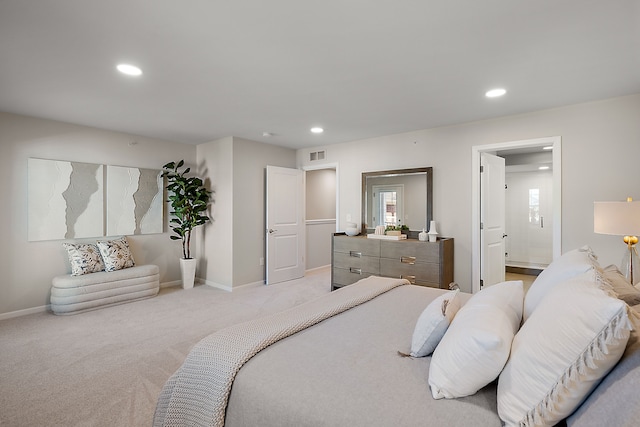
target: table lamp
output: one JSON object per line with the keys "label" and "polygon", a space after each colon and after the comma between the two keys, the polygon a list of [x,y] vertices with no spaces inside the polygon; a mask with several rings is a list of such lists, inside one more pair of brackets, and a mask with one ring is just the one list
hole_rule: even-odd
{"label": "table lamp", "polygon": [[640,281],[640,261],[636,247],[640,233],[640,202],[635,202],[629,197],[626,202],[594,202],[594,232],[601,234],[619,235],[624,236],[623,241],[628,245],[621,266],[621,271],[633,286]]}

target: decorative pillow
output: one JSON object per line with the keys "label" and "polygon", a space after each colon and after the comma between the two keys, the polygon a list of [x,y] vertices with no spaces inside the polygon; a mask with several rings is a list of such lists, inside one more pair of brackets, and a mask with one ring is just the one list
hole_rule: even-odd
{"label": "decorative pillow", "polygon": [[512,340],[518,329],[521,322],[524,293],[522,281],[509,281],[487,287],[472,296],[458,312],[433,354],[429,371],[429,383],[434,399],[463,397],[473,394],[497,378],[508,359]]}
{"label": "decorative pillow", "polygon": [[126,236],[118,239],[106,241],[97,241],[97,245],[102,256],[105,266],[105,271],[114,271],[126,268],[132,267],[135,265]]}
{"label": "decorative pillow", "polygon": [[[632,331],[624,353],[621,359],[573,414],[568,417],[566,421],[568,427],[632,426],[640,419],[640,407],[637,403],[638,384],[640,383],[640,335],[637,329]],[[640,310],[640,306],[635,307],[636,315]],[[633,397],[632,402],[625,397]],[[630,310],[634,310],[633,306]]]}
{"label": "decorative pillow", "polygon": [[632,306],[640,304],[640,290],[636,289],[618,269],[615,265],[610,265],[603,269],[603,275],[605,280],[611,287],[616,294],[618,298],[624,301],[629,305]]}
{"label": "decorative pillow", "polygon": [[63,247],[67,250],[69,260],[71,267],[71,276],[77,276],[102,271],[106,269],[98,248],[95,244],[82,244],[62,243]]}
{"label": "decorative pillow", "polygon": [[410,356],[415,357],[423,357],[432,353],[444,335],[451,322],[458,311],[460,307],[460,298],[457,297],[459,290],[455,290],[446,293],[434,299],[424,310],[419,317],[413,333]]}
{"label": "decorative pillow", "polygon": [[618,361],[624,352],[632,327],[628,314],[628,305],[608,293],[594,278],[594,273],[586,273],[555,287],[536,309],[514,338],[510,358],[499,378],[497,398],[499,416],[507,426],[553,425],[573,412],[590,392]]}
{"label": "decorative pillow", "polygon": [[535,280],[526,294],[524,302],[523,321],[525,322],[536,307],[549,292],[558,284],[587,271],[595,267],[599,267],[596,257],[589,246],[583,246],[582,248],[573,250],[566,253],[554,261],[541,272]]}

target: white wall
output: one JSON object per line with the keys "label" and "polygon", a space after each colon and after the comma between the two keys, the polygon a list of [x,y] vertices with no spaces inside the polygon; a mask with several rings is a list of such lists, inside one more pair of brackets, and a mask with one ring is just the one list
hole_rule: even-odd
{"label": "white wall", "polygon": [[[30,309],[40,309],[49,303],[51,281],[54,276],[69,273],[66,253],[61,246],[62,240],[53,241],[31,242],[27,241],[27,161],[29,157],[158,169],[168,162],[182,159],[195,165],[196,147],[179,143],[147,138],[59,122],[5,113],[0,113],[0,190],[2,208],[0,212],[0,234],[2,241],[0,248],[0,315]],[[181,255],[180,243],[169,239],[169,232],[160,234],[129,237],[134,259],[138,264],[151,263],[160,266],[160,282],[165,283],[180,280],[178,259]],[[168,230],[166,217],[164,230]],[[137,144],[129,145],[134,140]]]}
{"label": "white wall", "polygon": [[[640,187],[635,176],[637,162],[640,157],[640,94],[460,125],[430,129],[339,144],[298,150],[297,161],[300,167],[307,165],[310,151],[326,150],[326,163],[339,163],[340,175],[338,186],[340,198],[339,228],[343,228],[347,214],[356,219],[360,218],[361,188],[361,172],[366,171],[433,166],[434,214],[441,236],[455,237],[455,279],[465,291],[471,290],[471,205],[471,146],[559,135],[562,137],[562,228],[562,252],[587,244],[591,245],[599,256],[601,264],[618,263],[624,248],[619,237],[593,234],[593,202],[601,200],[624,200],[629,195],[640,201]],[[398,155],[390,157],[389,151]]]}
{"label": "white wall", "polygon": [[198,257],[200,258],[197,276],[210,285],[228,290],[241,285],[265,281],[264,266],[260,264],[260,258],[265,258],[264,191],[265,169],[267,165],[295,168],[295,150],[238,138],[229,137],[198,145],[197,154],[201,172],[211,182],[211,188],[215,191],[212,209],[212,222],[202,227]]}
{"label": "white wall", "polygon": [[306,187],[305,196],[305,201],[306,205],[305,212],[305,220],[314,220],[335,219],[336,213],[336,173],[335,169],[319,169],[317,170],[308,170],[305,174],[305,183]]}
{"label": "white wall", "polygon": [[198,278],[204,280],[207,284],[229,290],[232,286],[233,272],[233,222],[233,137],[228,137],[197,146],[197,156],[198,170],[208,186],[213,192],[212,196],[213,202],[210,209],[210,217],[212,221],[198,229],[198,244],[197,248],[198,266],[196,274]]}
{"label": "white wall", "polygon": [[267,165],[281,167],[296,168],[296,151],[291,149],[234,137],[233,156],[233,193],[234,197],[233,212],[234,221],[233,228],[234,239],[233,254],[233,287],[250,283],[265,282],[265,267],[259,264],[260,258],[265,258],[265,238],[266,234],[265,217],[265,170]]}

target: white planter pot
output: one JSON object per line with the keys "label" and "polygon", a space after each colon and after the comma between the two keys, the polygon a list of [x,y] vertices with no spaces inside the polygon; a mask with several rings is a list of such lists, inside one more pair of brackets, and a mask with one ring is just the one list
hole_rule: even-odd
{"label": "white planter pot", "polygon": [[186,259],[180,258],[180,266],[182,278],[182,285],[183,289],[191,289],[194,285],[196,268],[197,264],[196,258]]}

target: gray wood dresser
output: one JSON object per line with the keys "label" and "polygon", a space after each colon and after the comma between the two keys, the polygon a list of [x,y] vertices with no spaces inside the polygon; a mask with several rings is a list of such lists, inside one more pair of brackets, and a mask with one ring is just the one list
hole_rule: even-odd
{"label": "gray wood dresser", "polygon": [[446,289],[453,280],[453,260],[454,238],[438,238],[437,242],[422,242],[415,239],[397,240],[388,240],[370,239],[365,236],[347,236],[342,233],[335,233],[332,242],[332,290],[354,283],[363,278],[373,275],[392,277],[405,278],[413,284]]}

